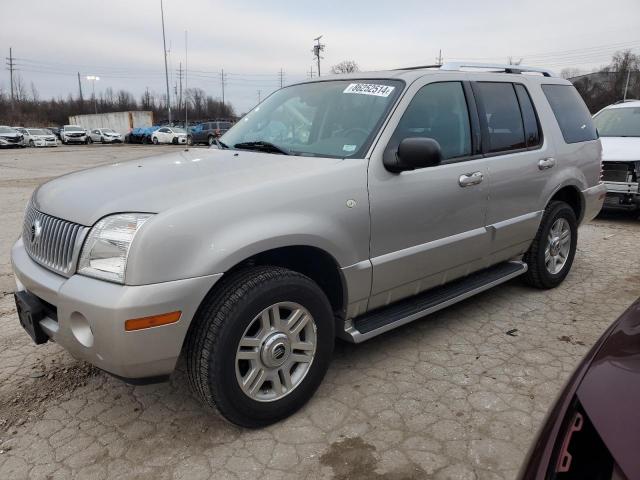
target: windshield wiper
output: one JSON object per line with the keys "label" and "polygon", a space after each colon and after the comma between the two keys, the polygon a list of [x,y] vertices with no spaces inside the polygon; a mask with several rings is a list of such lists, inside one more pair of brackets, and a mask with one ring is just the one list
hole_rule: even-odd
{"label": "windshield wiper", "polygon": [[243,142],[235,144],[233,148],[264,151],[272,153],[278,153],[286,155],[290,155],[290,152],[270,142],[262,141],[254,141],[250,142]]}
{"label": "windshield wiper", "polygon": [[227,149],[229,148],[225,143],[221,142],[218,138],[214,138],[214,141],[218,149]]}

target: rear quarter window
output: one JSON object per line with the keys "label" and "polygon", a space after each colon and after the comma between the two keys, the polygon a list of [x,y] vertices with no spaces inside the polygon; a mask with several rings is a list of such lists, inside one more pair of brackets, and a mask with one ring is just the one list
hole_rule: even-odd
{"label": "rear quarter window", "polygon": [[575,143],[593,140],[598,138],[596,129],[594,125],[590,114],[585,104],[580,95],[574,87],[570,85],[542,85],[542,89],[551,107],[556,118],[564,139],[566,143]]}

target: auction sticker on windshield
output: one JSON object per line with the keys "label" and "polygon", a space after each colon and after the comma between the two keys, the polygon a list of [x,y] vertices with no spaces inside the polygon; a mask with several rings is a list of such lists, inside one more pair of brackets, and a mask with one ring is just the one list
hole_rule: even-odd
{"label": "auction sticker on windshield", "polygon": [[357,83],[353,83],[346,87],[343,93],[349,93],[387,97],[392,93],[395,88],[396,87],[384,85],[371,84]]}

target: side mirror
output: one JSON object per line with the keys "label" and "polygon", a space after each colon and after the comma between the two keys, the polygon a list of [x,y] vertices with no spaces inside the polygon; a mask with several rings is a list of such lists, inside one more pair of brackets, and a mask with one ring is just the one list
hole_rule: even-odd
{"label": "side mirror", "polygon": [[390,171],[396,173],[439,165],[442,159],[442,152],[439,143],[435,140],[431,138],[417,137],[404,138],[400,143],[396,152],[387,152],[383,161],[385,168]]}

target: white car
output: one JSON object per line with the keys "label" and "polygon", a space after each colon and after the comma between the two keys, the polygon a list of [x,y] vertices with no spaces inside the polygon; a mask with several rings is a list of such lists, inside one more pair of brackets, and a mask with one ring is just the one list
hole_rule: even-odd
{"label": "white car", "polygon": [[597,128],[601,139],[603,151],[603,179],[607,188],[607,193],[604,208],[613,208],[634,210],[640,208],[640,100],[630,100],[605,107],[594,116],[594,122]]}
{"label": "white car", "polygon": [[182,144],[187,144],[187,133],[184,129],[176,127],[162,127],[152,133],[152,142],[155,144],[165,143]]}
{"label": "white car", "polygon": [[64,125],[60,132],[60,137],[63,144],[76,143],[81,143],[83,144],[88,143],[88,138],[86,130],[80,126],[76,125]]}
{"label": "white car", "polygon": [[88,139],[89,143],[95,142],[106,143],[123,143],[123,138],[121,134],[109,128],[99,128],[97,129],[90,130]]}
{"label": "white car", "polygon": [[58,144],[56,137],[53,133],[46,129],[28,128],[21,130],[24,136],[24,141],[27,146],[32,147],[40,147],[57,146]]}
{"label": "white car", "polygon": [[24,134],[14,128],[8,126],[4,126],[0,125],[0,147],[20,147],[22,148],[26,146],[24,142]]}

